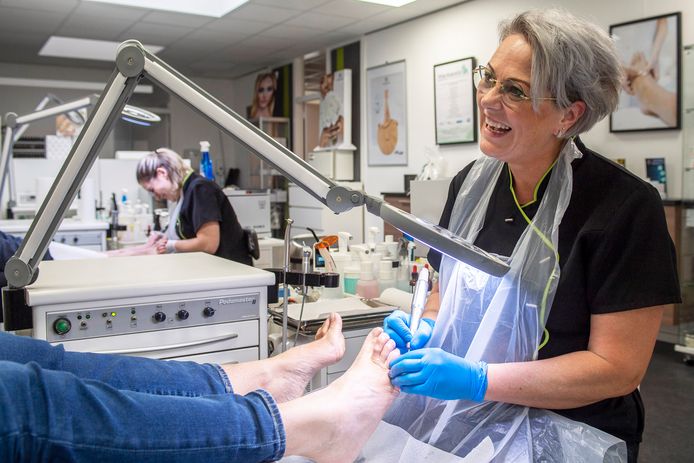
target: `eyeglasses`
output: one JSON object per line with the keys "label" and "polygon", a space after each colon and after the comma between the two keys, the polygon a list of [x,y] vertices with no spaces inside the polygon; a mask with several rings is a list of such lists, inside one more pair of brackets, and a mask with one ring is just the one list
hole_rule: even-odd
{"label": "eyeglasses", "polygon": [[556,100],[556,98],[550,97],[531,97],[527,95],[520,83],[514,81],[509,79],[502,82],[497,80],[492,70],[485,66],[480,65],[473,69],[473,82],[478,92],[483,95],[487,93],[499,83],[499,90],[502,100],[507,106],[515,106],[519,103],[530,100]]}

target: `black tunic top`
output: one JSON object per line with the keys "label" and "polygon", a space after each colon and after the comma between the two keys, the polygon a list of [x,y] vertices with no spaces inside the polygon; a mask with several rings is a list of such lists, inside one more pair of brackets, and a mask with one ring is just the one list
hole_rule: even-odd
{"label": "black tunic top", "polygon": [[252,266],[252,260],[248,252],[244,237],[244,232],[228,199],[220,187],[214,182],[193,172],[185,181],[183,185],[183,201],[176,226],[176,232],[180,239],[190,239],[195,237],[198,231],[206,222],[220,222],[220,243],[215,255]]}
{"label": "black tunic top", "polygon": [[[674,245],[668,233],[662,201],[653,187],[606,158],[589,150],[577,138],[576,143],[584,157],[573,161],[573,189],[571,199],[559,228],[560,279],[546,327],[549,332],[549,341],[539,352],[539,359],[549,358],[576,351],[587,350],[591,315],[622,311],[658,305],[681,302]],[[625,396],[605,400],[583,407],[554,411],[569,418],[591,425],[633,444],[640,442],[644,424],[644,413],[639,391],[635,391]],[[509,256],[526,226],[526,222],[517,209],[509,188],[510,181],[508,169],[504,168],[490,200],[483,227],[474,243],[486,251]],[[447,229],[455,199],[472,164],[456,175],[450,186],[448,198],[439,223]],[[549,174],[539,189],[537,200],[522,208],[529,217],[534,216],[547,185]],[[434,268],[438,269],[442,257],[435,251],[431,251],[428,257]]]}

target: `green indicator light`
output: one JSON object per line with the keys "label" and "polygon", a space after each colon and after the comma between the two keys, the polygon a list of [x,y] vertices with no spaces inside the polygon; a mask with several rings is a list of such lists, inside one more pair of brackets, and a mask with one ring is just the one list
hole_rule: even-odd
{"label": "green indicator light", "polygon": [[116,312],[111,312],[111,317],[116,317],[117,313],[116,315]]}
{"label": "green indicator light", "polygon": [[61,335],[65,334],[70,331],[71,327],[71,323],[67,319],[61,318],[54,322],[54,329],[57,334]]}

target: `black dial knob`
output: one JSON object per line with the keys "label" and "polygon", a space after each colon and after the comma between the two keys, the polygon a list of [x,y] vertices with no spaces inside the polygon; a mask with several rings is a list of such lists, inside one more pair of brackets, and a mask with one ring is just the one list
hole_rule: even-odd
{"label": "black dial knob", "polygon": [[156,322],[164,322],[166,319],[166,314],[163,312],[159,311],[154,314],[153,317]]}
{"label": "black dial knob", "polygon": [[53,324],[53,328],[55,332],[59,335],[63,335],[69,332],[71,328],[71,323],[68,319],[64,318],[58,318]]}
{"label": "black dial knob", "polygon": [[207,306],[209,307],[205,307],[203,311],[203,315],[206,317],[212,317],[215,313],[215,309],[211,307]]}
{"label": "black dial knob", "polygon": [[181,320],[186,320],[189,316],[189,312],[183,309],[182,309],[177,312],[177,317]]}

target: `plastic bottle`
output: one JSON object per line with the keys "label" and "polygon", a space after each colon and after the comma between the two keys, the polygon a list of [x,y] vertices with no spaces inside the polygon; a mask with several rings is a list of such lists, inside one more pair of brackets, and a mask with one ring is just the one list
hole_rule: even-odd
{"label": "plastic bottle", "polygon": [[385,289],[391,288],[396,286],[396,277],[395,270],[393,267],[393,260],[380,260],[379,279],[378,278],[379,285],[379,295],[382,294]]}
{"label": "plastic bottle", "polygon": [[360,265],[360,276],[356,288],[356,294],[366,299],[371,299],[376,298],[380,295],[378,282],[374,279],[373,272],[373,266],[371,260],[363,260]]}
{"label": "plastic bottle", "polygon": [[410,292],[410,276],[408,263],[405,259],[399,260],[399,266],[397,270],[397,275],[396,286],[399,290]]}
{"label": "plastic bottle", "polygon": [[200,141],[200,150],[201,154],[200,169],[200,175],[209,179],[214,180],[214,171],[212,161],[209,153],[210,143],[207,141]]}
{"label": "plastic bottle", "polygon": [[331,252],[336,267],[336,271],[340,276],[340,287],[343,292],[345,289],[344,278],[348,264],[352,261],[352,257],[348,251],[348,242],[351,237],[351,234],[347,232],[338,232],[338,252]]}
{"label": "plastic bottle", "polygon": [[378,227],[370,227],[368,233],[369,235],[368,248],[371,252],[375,250],[376,242],[376,238],[379,232],[380,231]]}
{"label": "plastic bottle", "polygon": [[415,264],[412,269],[410,282],[409,283],[410,288],[410,292],[414,293],[414,289],[416,285],[418,278],[419,275],[417,265]]}
{"label": "plastic bottle", "polygon": [[357,284],[359,280],[360,272],[360,268],[356,262],[354,262],[346,267],[344,275],[344,285],[343,289],[345,293],[355,295],[357,292]]}

